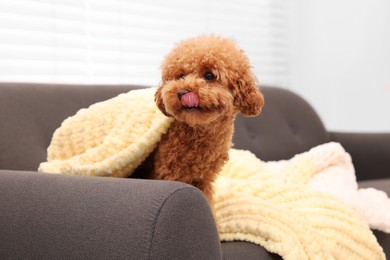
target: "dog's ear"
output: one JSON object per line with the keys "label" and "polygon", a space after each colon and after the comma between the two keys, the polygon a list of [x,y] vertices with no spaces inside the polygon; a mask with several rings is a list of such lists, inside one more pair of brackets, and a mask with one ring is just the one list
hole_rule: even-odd
{"label": "dog's ear", "polygon": [[157,106],[162,113],[167,116],[170,116],[167,112],[165,108],[165,106],[163,102],[162,95],[162,83],[157,89],[154,96],[154,99]]}
{"label": "dog's ear", "polygon": [[235,90],[234,101],[235,106],[240,112],[244,116],[257,116],[261,111],[264,104],[264,98],[262,94],[257,86],[255,78],[251,72],[243,73],[242,76],[233,83],[235,85],[233,89]]}

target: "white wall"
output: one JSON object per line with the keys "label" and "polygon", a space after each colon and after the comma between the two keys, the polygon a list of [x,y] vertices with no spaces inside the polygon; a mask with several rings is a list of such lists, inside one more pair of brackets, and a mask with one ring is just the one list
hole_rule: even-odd
{"label": "white wall", "polygon": [[315,108],[320,115],[328,129],[346,131],[368,131],[373,132],[390,131],[390,0],[295,0],[290,2],[291,7],[290,32],[290,59],[290,88],[304,96]]}

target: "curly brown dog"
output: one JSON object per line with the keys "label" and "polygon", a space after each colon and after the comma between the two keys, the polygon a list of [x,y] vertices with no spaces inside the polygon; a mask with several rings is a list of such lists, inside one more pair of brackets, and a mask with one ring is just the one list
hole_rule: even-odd
{"label": "curly brown dog", "polygon": [[192,185],[202,190],[210,202],[212,202],[212,184],[224,164],[228,159],[228,152],[231,146],[234,119],[238,112],[246,116],[255,116],[260,113],[263,105],[263,97],[256,85],[249,62],[243,51],[231,41],[225,38],[214,36],[202,36],[181,42],[170,52],[163,62],[162,67],[162,81],[155,94],[155,100],[158,107],[164,114],[175,119],[167,132],[162,138],[154,154],[154,167],[150,178],[157,179],[181,181]]}

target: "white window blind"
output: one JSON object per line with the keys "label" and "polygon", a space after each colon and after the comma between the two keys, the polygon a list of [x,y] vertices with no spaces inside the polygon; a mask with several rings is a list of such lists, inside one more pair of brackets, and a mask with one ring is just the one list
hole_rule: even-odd
{"label": "white window blind", "polygon": [[177,0],[145,0],[141,1],[113,0],[0,0],[0,81],[68,83],[99,83],[156,85],[160,80],[160,65],[163,58],[175,44],[181,40],[203,34],[216,34],[232,38],[245,50],[253,66],[253,70],[261,84],[286,86],[288,69],[287,40],[287,8],[284,0],[242,0],[238,1],[220,0],[199,0],[195,1]]}

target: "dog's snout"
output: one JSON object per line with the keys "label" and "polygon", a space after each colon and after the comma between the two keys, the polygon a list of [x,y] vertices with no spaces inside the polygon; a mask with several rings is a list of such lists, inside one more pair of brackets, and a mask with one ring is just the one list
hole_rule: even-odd
{"label": "dog's snout", "polygon": [[181,100],[182,96],[190,92],[187,90],[179,90],[177,93],[178,99]]}

